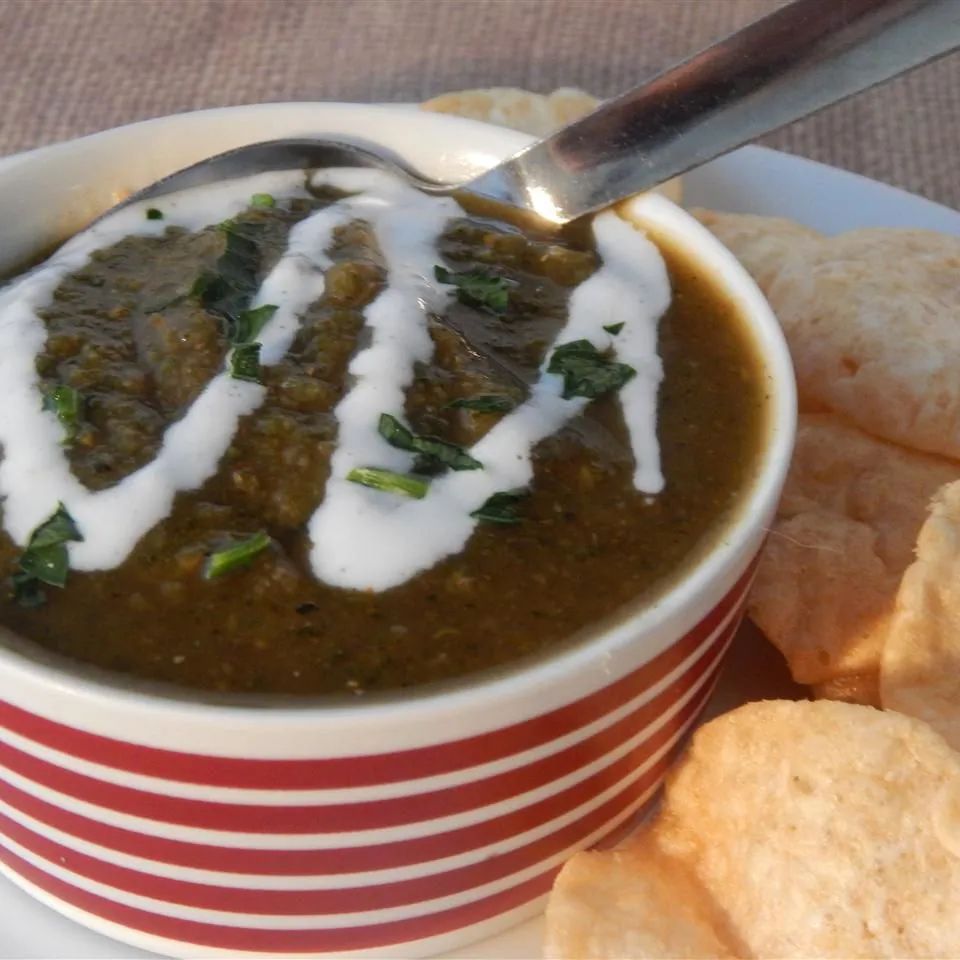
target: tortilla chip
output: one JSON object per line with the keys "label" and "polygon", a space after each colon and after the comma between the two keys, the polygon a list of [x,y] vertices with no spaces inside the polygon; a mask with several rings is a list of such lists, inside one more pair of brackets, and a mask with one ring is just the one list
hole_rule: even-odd
{"label": "tortilla chip", "polygon": [[798,256],[805,247],[822,239],[823,235],[790,219],[740,214],[731,214],[696,208],[690,212],[731,250],[751,274],[765,293],[788,259]]}
{"label": "tortilla chip", "polygon": [[846,703],[771,701],[749,704],[706,725],[695,734],[689,752],[669,779],[660,815],[620,851],[576,855],[561,872],[547,908],[547,955],[555,957],[651,957],[701,955],[712,948],[716,956],[763,957],[956,957],[960,931],[960,757],[925,724],[907,717]]}
{"label": "tortilla chip", "polygon": [[917,558],[903,577],[883,654],[880,682],[881,699],[884,706],[925,720],[956,748],[960,749],[960,481],[944,487],[937,495],[917,541]]}
{"label": "tortilla chip", "polygon": [[822,683],[811,685],[811,692],[817,699],[828,699],[867,705],[880,706],[881,702],[879,686],[880,682],[879,670],[866,672],[842,675]]}
{"label": "tortilla chip", "polygon": [[703,220],[755,276],[781,322],[793,356],[801,397],[805,404],[836,411],[867,432],[917,450],[960,459],[960,238],[927,231],[880,228],[859,230],[818,239],[803,227],[775,218],[703,214]]}
{"label": "tortilla chip", "polygon": [[960,477],[960,465],[904,449],[871,437],[830,414],[801,415],[792,466],[749,601],[748,612],[760,629],[784,654],[796,682],[819,685],[819,693],[877,704],[876,680],[883,646],[901,576],[913,559],[913,547],[931,497],[944,484]]}
{"label": "tortilla chip", "polygon": [[661,851],[650,833],[618,849],[601,853],[587,852],[575,856],[559,874],[547,905],[544,958],[588,958],[618,960],[622,958],[730,958],[738,955],[721,937],[722,921],[686,869]]}
{"label": "tortilla chip", "polygon": [[560,88],[547,95],[538,94],[515,88],[493,88],[459,91],[442,94],[423,103],[422,108],[430,111],[453,114],[506,127],[540,137],[590,112],[600,104],[599,99],[575,88]]}
{"label": "tortilla chip", "polygon": [[[493,88],[466,90],[441,94],[421,104],[422,109],[461,116],[506,127],[538,137],[542,137],[594,110],[602,102],[597,98],[576,88],[560,88],[549,94],[538,94],[515,88]],[[655,189],[679,205],[682,198],[681,180],[678,176]]]}

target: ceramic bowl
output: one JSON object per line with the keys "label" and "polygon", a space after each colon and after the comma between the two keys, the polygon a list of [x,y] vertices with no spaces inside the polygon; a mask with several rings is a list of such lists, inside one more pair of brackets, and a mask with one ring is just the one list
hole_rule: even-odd
{"label": "ceramic bowl", "polygon": [[[647,803],[707,700],[742,612],[742,602],[788,466],[796,415],[792,369],[779,327],[755,285],[730,254],[694,219],[658,195],[632,200],[628,213],[653,233],[686,250],[742,310],[769,378],[769,425],[756,475],[731,523],[657,600],[618,617],[589,639],[518,667],[433,689],[355,702],[256,704],[212,702],[121,682],[58,661],[9,636],[0,646],[0,852],[6,874],[42,901],[100,932],[146,949],[174,955],[250,952],[263,954],[425,956],[478,940],[537,912],[563,859],[611,834]],[[379,141],[438,179],[466,178],[524,145],[527,137],[481,124],[403,108],[332,104],[277,104],[209,111],[153,120],[0,161],[0,265],[9,269],[81,226],[123,194],[190,162],[238,144],[286,135],[341,134]]]}

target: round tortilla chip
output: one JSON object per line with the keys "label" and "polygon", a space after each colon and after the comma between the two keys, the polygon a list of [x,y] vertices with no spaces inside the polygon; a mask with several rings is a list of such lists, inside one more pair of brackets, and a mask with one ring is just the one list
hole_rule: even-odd
{"label": "round tortilla chip", "polygon": [[805,414],[800,416],[793,460],[776,519],[764,550],[747,610],[753,621],[785,656],[796,682],[819,685],[818,694],[878,704],[875,680],[901,576],[913,558],[913,548],[931,497],[942,485],[960,477],[960,464],[907,450],[874,438],[828,414]]}
{"label": "round tortilla chip", "polygon": [[622,958],[677,958],[681,960],[736,957],[737,953],[721,937],[722,921],[686,869],[659,851],[654,837],[647,834],[621,848],[605,852],[585,852],[570,859],[557,878],[546,909],[545,959],[582,958],[618,960]]}
{"label": "round tortilla chip", "polygon": [[914,449],[960,459],[960,238],[923,231],[868,228],[802,245],[796,254],[786,258],[777,274],[765,282],[765,291],[789,341],[801,395],[843,415],[869,433]]}
{"label": "round tortilla chip", "polygon": [[775,522],[762,557],[754,587],[748,601],[748,615],[786,658],[794,681],[829,691],[841,677],[866,673],[877,668],[899,578],[886,569],[876,553],[876,534],[869,526],[818,510]]}
{"label": "round tortilla chip", "polygon": [[[960,933],[960,757],[927,725],[906,716],[839,702],[771,701],[749,704],[702,727],[669,780],[659,816],[621,851],[577,855],[561,872],[547,909],[547,943],[550,957],[652,957],[684,955],[691,915],[712,926],[718,954],[745,957],[956,957]],[[670,940],[670,920],[677,916],[677,940]],[[706,943],[710,931],[697,930]]]}
{"label": "round tortilla chip", "polygon": [[811,692],[817,699],[827,699],[867,705],[880,706],[881,702],[879,686],[880,682],[879,670],[869,672],[846,674],[811,686]]}
{"label": "round tortilla chip", "polygon": [[692,865],[701,885],[723,908],[732,925],[755,956],[857,957],[864,956],[955,956],[960,939],[960,857],[943,839],[944,809],[952,810],[960,793],[960,757],[926,725],[899,715],[840,702],[778,702],[753,703],[708,725],[696,735],[689,756],[671,779],[664,804],[661,842],[666,852]]}
{"label": "round tortilla chip", "polygon": [[[602,102],[597,98],[576,88],[559,88],[546,95],[515,88],[493,87],[452,92],[441,94],[421,104],[422,109],[461,116],[506,127],[539,137],[543,137],[594,110]],[[655,190],[678,204],[682,201],[681,177],[676,177],[658,186]]]}
{"label": "round tortilla chip", "polygon": [[960,238],[928,231],[881,228],[862,229],[827,238],[792,221],[775,218],[698,211],[698,216],[746,266],[763,290],[782,325],[794,360],[803,408],[837,411],[867,432],[917,450],[960,459],[960,283]]}
{"label": "round tortilla chip", "polygon": [[699,208],[690,211],[702,223],[738,258],[765,292],[789,258],[798,256],[806,246],[822,239],[823,234],[789,219],[754,215],[725,213]]}
{"label": "round tortilla chip", "polygon": [[542,137],[590,112],[599,105],[600,99],[575,88],[559,88],[546,96],[515,88],[491,88],[459,91],[442,94],[423,103],[422,108],[430,111],[453,114],[510,128],[536,136]]}
{"label": "round tortilla chip", "polygon": [[936,497],[917,541],[917,558],[903,576],[883,653],[880,680],[881,699],[884,706],[925,720],[956,748],[960,750],[960,481],[943,488]]}

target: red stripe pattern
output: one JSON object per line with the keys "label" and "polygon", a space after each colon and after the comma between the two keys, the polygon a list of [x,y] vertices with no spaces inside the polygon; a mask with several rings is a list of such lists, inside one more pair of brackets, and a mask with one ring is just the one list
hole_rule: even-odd
{"label": "red stripe pattern", "polygon": [[[151,748],[82,731],[10,704],[0,705],[0,857],[7,868],[58,901],[126,929],[133,943],[140,934],[203,947],[264,952],[336,953],[348,950],[372,950],[443,936],[516,909],[546,893],[564,856],[614,830],[659,784],[671,760],[708,699],[725,650],[739,622],[752,568],[703,620],[663,653],[599,691],[522,723],[433,746],[373,756],[277,760],[212,757]],[[402,783],[403,795],[341,802],[282,802],[284,791],[337,789]],[[277,792],[280,802],[203,799],[162,792],[164,783]],[[534,759],[484,775],[470,769],[538,748]],[[69,754],[85,772],[68,769],[31,750],[35,746]],[[465,779],[456,785],[431,788],[416,781],[462,770]],[[118,771],[156,778],[150,790],[124,785]],[[593,724],[594,730],[551,752],[550,744]],[[606,723],[601,722],[637,699],[640,704]],[[109,768],[110,780],[84,762]],[[3,730],[16,735],[16,742],[3,742]],[[669,680],[652,698],[642,695]]]}

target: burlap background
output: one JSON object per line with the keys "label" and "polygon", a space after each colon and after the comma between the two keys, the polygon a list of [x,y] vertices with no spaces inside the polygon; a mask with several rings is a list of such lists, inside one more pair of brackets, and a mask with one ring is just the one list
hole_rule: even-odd
{"label": "burlap background", "polygon": [[[0,155],[147,117],[200,107],[285,99],[417,100],[445,90],[477,85],[517,85],[545,91],[559,85],[576,85],[605,96],[615,92],[778,5],[777,0],[0,0]],[[767,138],[772,145],[891,182],[953,206],[960,204],[960,57],[956,55]]]}

